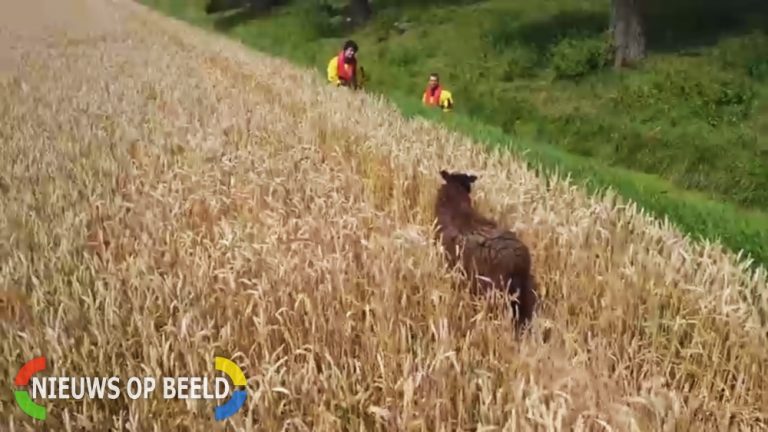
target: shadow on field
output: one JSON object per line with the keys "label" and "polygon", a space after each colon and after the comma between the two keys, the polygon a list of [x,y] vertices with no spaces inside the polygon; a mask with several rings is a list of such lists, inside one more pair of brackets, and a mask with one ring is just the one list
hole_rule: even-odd
{"label": "shadow on field", "polygon": [[251,20],[267,15],[274,8],[286,4],[288,0],[210,0],[205,9],[206,14],[223,14],[229,12],[228,14],[219,17],[214,20],[214,27],[220,31],[225,31]]}
{"label": "shadow on field", "polygon": [[543,19],[522,24],[513,31],[511,36],[524,44],[534,47],[538,50],[543,51],[556,44],[560,39],[568,37],[587,37],[596,36],[606,31],[609,25],[609,11],[572,10],[558,13]]}
{"label": "shadow on field", "polygon": [[[648,49],[657,52],[671,52],[714,45],[725,35],[748,33],[756,30],[768,32],[768,0],[677,0],[670,2],[666,0],[647,0],[645,14]],[[506,29],[497,28],[506,35],[498,35],[507,43],[516,41],[543,51],[548,49],[563,38],[597,37],[608,30],[610,23],[610,7],[603,10],[587,9],[564,11],[539,20],[526,22],[516,26],[506,25]],[[504,19],[507,23],[516,21],[513,19]]]}
{"label": "shadow on field", "polygon": [[694,49],[714,45],[724,36],[749,33],[755,30],[768,31],[768,0],[678,0],[670,2],[663,0],[649,0],[647,12],[647,33],[649,49],[660,52],[671,52],[689,49]]}

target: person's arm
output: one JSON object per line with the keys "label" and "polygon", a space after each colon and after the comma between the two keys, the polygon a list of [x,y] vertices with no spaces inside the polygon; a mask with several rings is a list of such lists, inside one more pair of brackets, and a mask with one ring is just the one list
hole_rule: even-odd
{"label": "person's arm", "polygon": [[441,95],[441,99],[444,99],[441,101],[441,105],[444,111],[449,111],[453,109],[453,100],[452,95],[451,93],[447,91],[443,91]]}
{"label": "person's arm", "polygon": [[329,62],[327,68],[327,78],[329,82],[337,85],[340,83],[339,80],[337,66],[337,60],[334,56]]}

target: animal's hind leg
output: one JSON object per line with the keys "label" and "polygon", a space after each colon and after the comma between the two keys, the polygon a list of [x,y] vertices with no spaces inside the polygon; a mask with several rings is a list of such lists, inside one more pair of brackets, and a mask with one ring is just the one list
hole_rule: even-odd
{"label": "animal's hind leg", "polygon": [[524,282],[520,295],[520,299],[519,306],[521,319],[526,323],[529,323],[532,319],[537,305],[536,286],[536,282],[533,275],[528,275]]}
{"label": "animal's hind leg", "polygon": [[517,275],[510,278],[511,285],[510,294],[517,293],[517,297],[512,304],[512,308],[516,316],[518,329],[521,330],[529,325],[534,313],[537,302],[535,290],[535,280],[532,275],[520,276]]}

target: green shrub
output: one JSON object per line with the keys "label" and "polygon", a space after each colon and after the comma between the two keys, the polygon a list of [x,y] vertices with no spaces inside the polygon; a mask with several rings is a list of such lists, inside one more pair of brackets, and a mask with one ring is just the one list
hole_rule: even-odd
{"label": "green shrub", "polygon": [[584,76],[591,72],[604,68],[609,62],[609,56],[608,45],[603,38],[587,38],[583,39],[565,38],[552,47],[550,54],[551,66],[558,78],[576,78]]}
{"label": "green shrub", "polygon": [[401,11],[395,8],[388,8],[376,12],[375,20],[368,24],[372,33],[375,34],[378,40],[383,41],[389,38],[391,34],[395,29],[395,24],[401,20]]}
{"label": "green shrub", "polygon": [[768,80],[768,57],[763,59],[756,60],[750,63],[747,69],[750,77],[756,80],[763,81]]}
{"label": "green shrub", "polygon": [[755,32],[738,38],[731,39],[721,43],[715,51],[715,54],[726,68],[730,68],[743,73],[750,78],[760,81],[768,79],[768,34],[761,32]]}
{"label": "green shrub", "polygon": [[539,57],[535,51],[518,44],[509,46],[503,56],[503,70],[500,78],[504,81],[512,81],[521,78],[528,78],[534,75],[539,62]]}
{"label": "green shrub", "polygon": [[507,48],[514,45],[517,39],[517,29],[509,24],[513,21],[512,17],[504,15],[493,18],[485,33],[483,35],[484,42],[495,51],[498,53],[502,53],[507,50]]}
{"label": "green shrub", "polygon": [[296,9],[302,32],[307,40],[338,37],[343,34],[345,22],[342,16],[336,13],[333,6],[321,1],[322,2],[308,2],[299,4]]}
{"label": "green shrub", "polygon": [[752,113],[756,96],[755,89],[749,79],[740,74],[731,73],[713,68],[698,67],[694,64],[679,64],[655,69],[622,84],[614,100],[618,107],[634,113],[636,119],[661,120],[672,123],[691,119],[702,120],[715,127],[725,124],[734,124],[745,120]]}
{"label": "green shrub", "polygon": [[387,60],[394,66],[404,68],[412,65],[420,59],[420,54],[418,50],[408,45],[403,44],[390,48],[387,54]]}

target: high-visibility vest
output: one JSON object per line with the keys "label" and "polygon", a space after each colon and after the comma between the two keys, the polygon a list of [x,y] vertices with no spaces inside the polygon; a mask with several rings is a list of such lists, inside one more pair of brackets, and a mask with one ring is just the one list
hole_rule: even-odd
{"label": "high-visibility vest", "polygon": [[355,58],[349,64],[345,60],[344,53],[343,51],[338,54],[337,59],[337,72],[339,79],[351,83],[354,79],[357,74],[357,63]]}
{"label": "high-visibility vest", "polygon": [[423,103],[428,106],[440,107],[445,111],[451,111],[453,107],[452,95],[448,91],[441,89],[443,88],[439,85],[433,90],[428,87],[425,90],[423,97]]}
{"label": "high-visibility vest", "polygon": [[431,106],[440,106],[440,98],[442,91],[441,85],[439,85],[433,90],[428,87],[426,89],[423,96],[423,101],[426,105]]}

